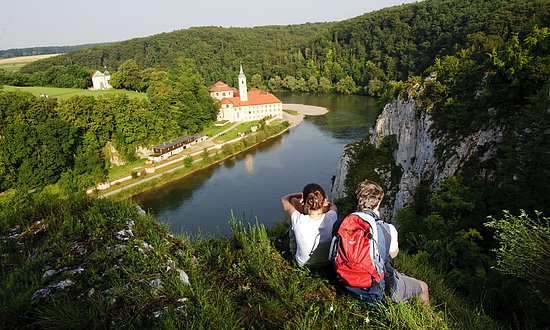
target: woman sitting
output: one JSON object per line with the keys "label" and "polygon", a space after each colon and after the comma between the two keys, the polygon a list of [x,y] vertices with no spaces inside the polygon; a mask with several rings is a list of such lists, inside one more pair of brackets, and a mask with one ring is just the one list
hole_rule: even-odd
{"label": "woman sitting", "polygon": [[329,248],[332,237],[332,229],[334,224],[337,220],[337,208],[333,203],[328,201],[328,196],[319,184],[311,183],[304,187],[302,193],[294,193],[282,197],[282,204],[285,214],[291,219],[290,238],[290,249],[297,263],[301,265],[316,266],[321,266],[329,263],[328,256]]}

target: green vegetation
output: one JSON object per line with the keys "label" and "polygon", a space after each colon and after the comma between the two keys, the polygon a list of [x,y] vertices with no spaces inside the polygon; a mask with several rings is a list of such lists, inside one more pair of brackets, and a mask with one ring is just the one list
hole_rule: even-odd
{"label": "green vegetation", "polygon": [[349,93],[363,93],[374,96],[383,96],[395,81],[406,81],[410,75],[421,75],[434,63],[434,58],[443,58],[472,43],[489,51],[503,41],[536,25],[548,26],[549,1],[497,0],[488,1],[446,0],[428,0],[385,9],[340,22],[246,28],[198,27],[84,49],[54,58],[35,62],[25,67],[14,80],[24,83],[24,75],[34,76],[58,66],[76,64],[92,72],[105,66],[112,72],[128,73],[131,80],[121,79],[132,90],[145,91],[139,77],[147,76],[148,70],[167,70],[175,65],[175,59],[183,57],[192,60],[208,86],[220,79],[231,85],[236,85],[236,74],[241,63],[246,63],[246,70],[251,76],[251,86],[273,90],[309,91]]}
{"label": "green vegetation", "polygon": [[[483,301],[485,310],[510,326],[536,328],[548,323],[547,306],[540,300],[548,297],[537,293],[548,291],[547,286],[539,282],[532,283],[519,273],[498,267],[493,250],[498,243],[494,240],[492,231],[486,227],[487,217],[500,218],[503,210],[525,210],[526,216],[521,218],[535,217],[537,209],[546,215],[550,210],[550,194],[547,187],[550,177],[550,144],[548,130],[550,126],[549,73],[550,29],[536,25],[515,35],[495,36],[486,31],[472,35],[469,42],[453,54],[436,59],[435,64],[428,69],[431,77],[424,79],[413,77],[396,89],[394,96],[407,91],[414,96],[419,111],[428,111],[434,121],[432,136],[439,138],[436,153],[440,165],[453,155],[451,147],[460,144],[463,137],[490,128],[502,133],[502,142],[495,146],[488,146],[463,163],[456,175],[443,182],[437,182],[438,190],[430,191],[431,179],[427,178],[415,193],[414,203],[399,211],[397,218],[402,245],[415,254],[425,255],[429,263],[445,275],[445,284],[473,300]],[[365,177],[384,183],[390,201],[401,176],[393,158],[394,145],[385,139],[378,148],[365,142],[353,144],[348,150],[352,158],[346,184],[351,189]],[[521,230],[506,222],[510,217],[505,214],[505,219],[494,221],[491,227],[502,230]],[[544,239],[530,233],[535,242],[528,241],[528,246],[539,245],[544,249]],[[355,205],[351,197],[339,202],[345,207]],[[538,226],[543,234],[548,229],[548,222]],[[497,151],[488,157],[484,154],[491,147]],[[529,254],[523,254],[517,259],[530,260]],[[524,232],[531,231],[526,220]],[[508,247],[516,243],[500,241]],[[507,271],[501,274],[495,268]]]}
{"label": "green vegetation", "polygon": [[497,255],[497,267],[501,272],[515,276],[524,280],[529,284],[534,292],[538,294],[547,307],[550,307],[550,218],[541,216],[540,212],[535,212],[537,218],[532,219],[522,210],[520,214],[516,216],[505,210],[503,219],[492,219],[485,225],[495,229],[495,237],[499,243],[499,247],[496,251]]}
{"label": "green vegetation", "polygon": [[23,192],[57,182],[68,192],[86,188],[105,180],[109,163],[106,159],[116,152],[119,159],[134,161],[137,146],[146,146],[187,134],[198,133],[215,119],[218,105],[210,96],[199,75],[195,73],[195,68],[185,61],[181,62],[161,79],[152,82],[146,98],[131,98],[125,93],[116,93],[96,97],[77,95],[64,99],[36,97],[26,92],[0,90],[0,134],[2,141],[0,148],[0,192],[14,187]]}
{"label": "green vegetation", "polygon": [[[330,273],[313,271],[297,266],[291,262],[285,249],[277,248],[270,236],[282,232],[277,230],[271,232],[261,225],[246,226],[236,219],[231,220],[232,232],[231,236],[216,238],[208,237],[192,239],[170,235],[166,227],[153,217],[143,214],[133,204],[75,196],[62,200],[52,200],[44,196],[35,198],[14,199],[0,208],[0,257],[2,261],[0,284],[3,302],[0,307],[0,327],[64,328],[77,326],[87,328],[298,328],[357,328],[361,327],[435,329],[473,328],[486,329],[496,328],[496,324],[471,309],[441,284],[441,279],[420,261],[402,253],[400,268],[412,268],[433,280],[434,307],[425,308],[418,302],[372,306],[360,302],[343,293]],[[437,300],[440,293],[445,302]]]}
{"label": "green vegetation", "polygon": [[227,141],[235,138],[239,136],[238,135],[240,132],[242,134],[250,132],[251,127],[255,126],[260,127],[261,121],[253,121],[251,122],[247,122],[239,124],[238,126],[233,129],[218,136],[217,140],[223,141]]}
{"label": "green vegetation", "polygon": [[20,48],[14,49],[0,50],[0,59],[4,59],[16,57],[37,55],[50,54],[56,54],[65,53],[95,46],[100,44],[81,44],[83,45],[65,46],[52,46],[38,47]]}
{"label": "green vegetation", "polygon": [[[532,279],[549,276],[537,267],[546,263],[534,256],[521,266],[537,276],[526,278],[509,264],[524,260],[513,254],[508,245],[530,256],[534,250],[547,259],[547,220],[528,221],[550,212],[549,172],[550,82],[550,3],[546,0],[427,0],[386,9],[341,22],[250,28],[194,28],[90,48],[28,64],[15,73],[0,69],[0,85],[88,88],[92,71],[108,66],[115,87],[146,92],[147,98],[131,98],[127,95],[73,96],[66,99],[40,98],[18,91],[0,90],[0,192],[5,192],[1,212],[2,308],[1,326],[62,327],[83,323],[84,327],[148,327],[233,328],[328,327],[362,327],[367,320],[379,328],[495,328],[495,324],[468,308],[462,301],[481,302],[480,308],[510,328],[545,328],[549,321],[547,285]],[[415,193],[415,201],[398,214],[402,247],[414,256],[399,255],[397,267],[429,282],[435,307],[424,309],[417,304],[386,304],[373,309],[341,294],[326,275],[292,266],[283,250],[273,248],[262,225],[246,229],[235,222],[233,236],[192,241],[171,237],[152,219],[142,221],[131,205],[66,197],[64,201],[38,200],[26,195],[57,183],[66,191],[74,191],[106,179],[111,144],[121,158],[132,161],[137,147],[204,130],[215,119],[218,104],[209,97],[207,87],[219,79],[235,86],[239,64],[246,63],[252,86],[277,90],[363,93],[388,99],[413,96],[420,111],[428,111],[434,121],[433,136],[439,138],[436,153],[442,162],[449,148],[465,136],[486,128],[497,128],[503,142],[462,162],[456,176],[437,184],[437,189],[431,192],[432,182],[423,182]],[[383,183],[390,198],[403,172],[395,165],[396,138],[389,136],[377,148],[360,141],[350,147],[350,172],[345,184],[352,189],[364,177]],[[278,129],[266,127],[264,131],[224,148],[220,154],[205,154],[205,166],[265,139]],[[31,298],[38,289],[57,283],[72,283],[67,291],[56,292],[49,298]],[[135,220],[136,235],[128,238],[131,245],[119,247],[115,233],[128,228],[128,219]],[[182,285],[174,266],[190,272],[191,286]],[[337,202],[342,212],[352,210],[355,202],[348,198]],[[501,210],[526,211],[516,217]],[[45,271],[65,269],[60,272],[44,277]],[[143,241],[154,247],[155,252],[146,250]],[[158,273],[163,287],[156,287]],[[510,237],[520,232],[523,240]]]}
{"label": "green vegetation", "polygon": [[300,113],[298,111],[294,110],[283,109],[283,111],[290,114],[294,116],[296,116]]}
{"label": "green vegetation", "polygon": [[73,88],[42,87],[41,86],[25,87],[7,86],[3,86],[4,91],[19,91],[28,92],[36,96],[40,96],[41,94],[45,94],[49,97],[56,98],[60,100],[66,100],[74,96],[95,96],[93,97],[108,95],[113,95],[122,94],[127,96],[130,98],[134,98],[143,99],[147,97],[146,93],[141,93],[133,91],[116,89],[102,90],[92,90]]}
{"label": "green vegetation", "polygon": [[0,70],[4,70],[8,72],[15,72],[19,70],[22,67],[31,62],[29,61],[19,61],[17,62],[12,62],[4,63],[0,63]]}

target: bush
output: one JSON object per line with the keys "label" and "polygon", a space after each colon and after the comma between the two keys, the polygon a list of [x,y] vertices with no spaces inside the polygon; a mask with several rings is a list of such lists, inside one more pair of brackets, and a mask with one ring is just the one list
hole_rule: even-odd
{"label": "bush", "polygon": [[485,225],[495,230],[495,238],[501,246],[495,250],[497,257],[497,269],[503,273],[515,276],[528,282],[535,293],[550,307],[550,219],[546,217],[541,217],[541,212],[536,212],[536,219],[531,219],[523,209],[518,216],[514,216],[508,211],[504,211],[504,218],[499,220],[489,217],[491,221],[486,223]]}
{"label": "bush", "polygon": [[183,161],[184,165],[184,166],[188,168],[192,166],[193,162],[193,161],[192,157],[188,156],[186,157],[185,157]]}

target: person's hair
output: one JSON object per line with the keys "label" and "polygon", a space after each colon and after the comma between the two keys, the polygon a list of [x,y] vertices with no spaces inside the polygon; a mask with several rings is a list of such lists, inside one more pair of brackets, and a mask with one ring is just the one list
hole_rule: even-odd
{"label": "person's hair", "polygon": [[320,185],[314,183],[310,183],[305,186],[302,191],[303,197],[303,203],[304,205],[303,210],[303,214],[309,214],[310,209],[314,211],[321,209],[323,213],[327,213],[329,209],[328,200],[328,196]]}
{"label": "person's hair", "polygon": [[355,192],[357,201],[357,209],[362,210],[373,210],[380,202],[384,196],[384,192],[380,185],[374,182],[367,179],[358,184],[357,188]]}

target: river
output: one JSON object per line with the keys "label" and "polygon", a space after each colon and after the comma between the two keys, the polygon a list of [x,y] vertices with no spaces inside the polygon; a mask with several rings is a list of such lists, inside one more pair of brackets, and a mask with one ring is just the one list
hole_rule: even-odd
{"label": "river", "polygon": [[229,222],[232,212],[236,218],[252,223],[259,222],[269,226],[284,219],[280,198],[288,193],[301,191],[304,185],[311,182],[319,183],[329,194],[332,178],[336,172],[339,159],[346,145],[363,137],[376,118],[378,111],[376,100],[365,96],[351,95],[318,94],[276,93],[283,103],[296,103],[326,107],[330,110],[326,115],[307,117],[302,123],[283,134],[221,163],[217,164],[186,177],[140,194],[134,198],[146,211],[150,212],[167,224],[173,233],[185,233],[191,236],[202,235],[222,235],[230,232]]}

